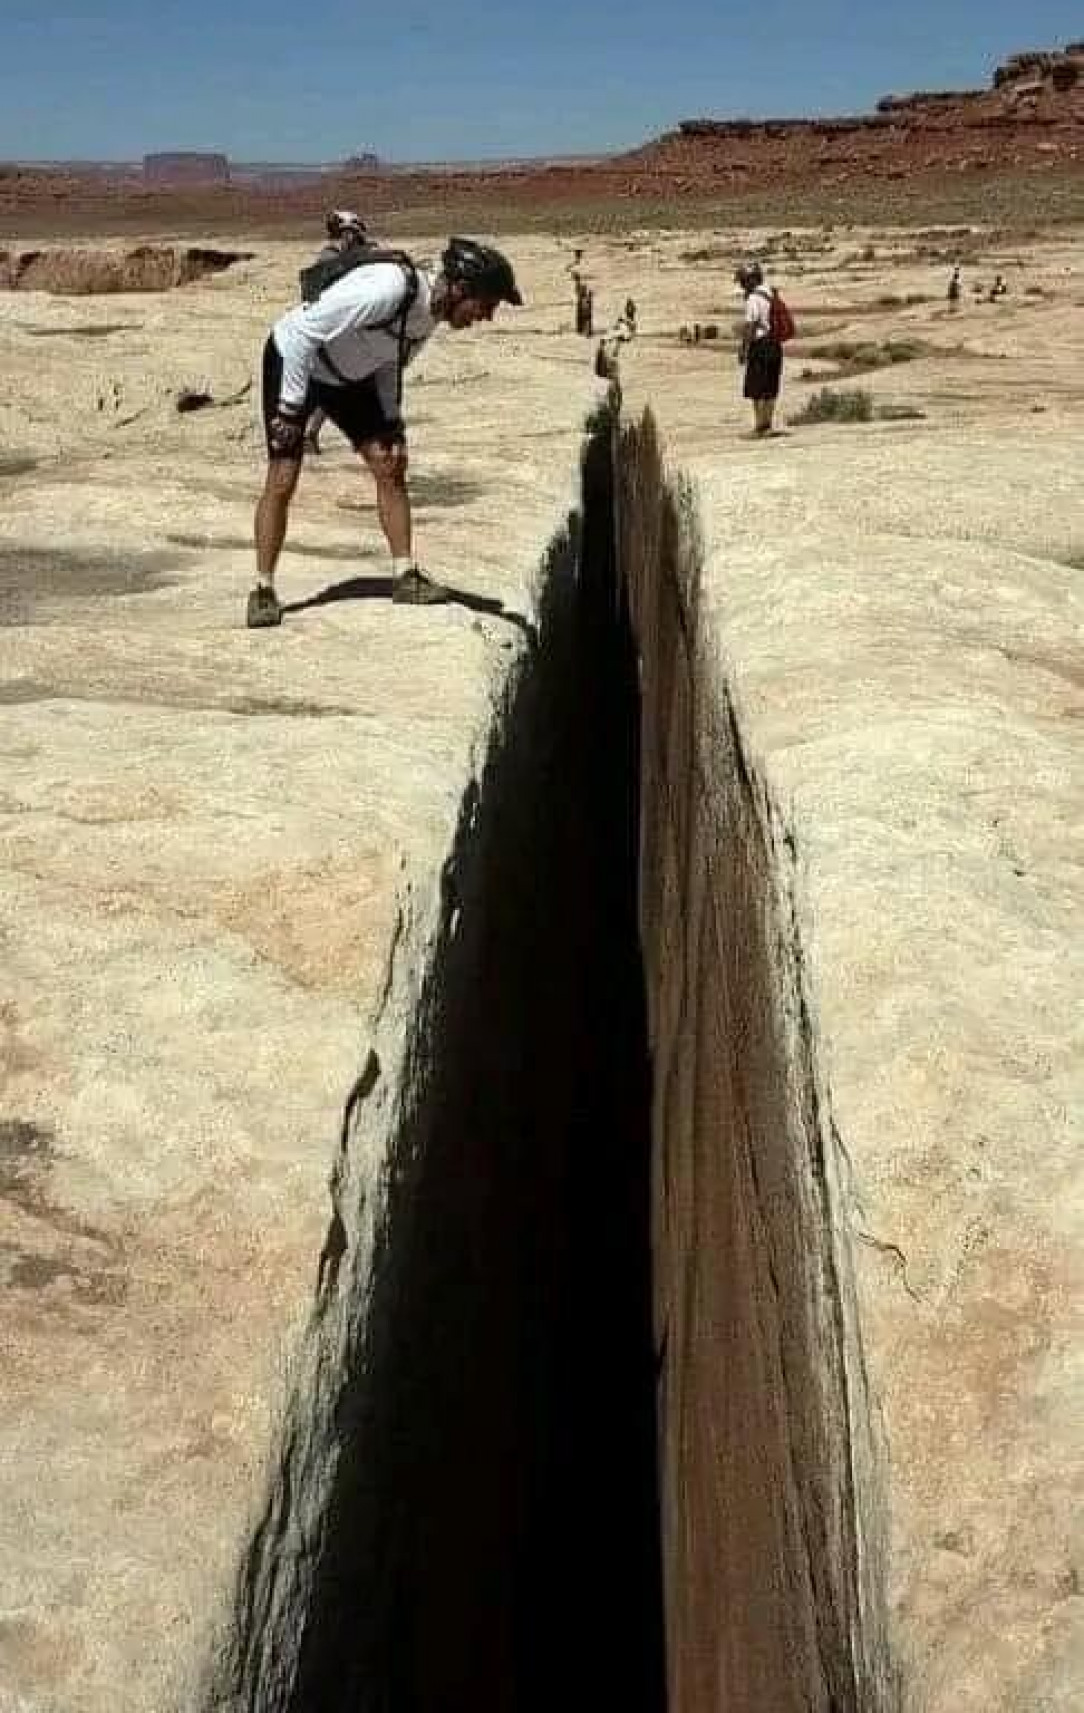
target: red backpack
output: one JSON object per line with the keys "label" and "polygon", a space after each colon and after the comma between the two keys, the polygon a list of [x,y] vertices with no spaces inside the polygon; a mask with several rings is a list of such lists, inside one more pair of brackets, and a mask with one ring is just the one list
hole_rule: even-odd
{"label": "red backpack", "polygon": [[792,313],[778,290],[773,287],[770,292],[769,305],[769,322],[770,336],[780,344],[785,344],[796,336],[796,326]]}

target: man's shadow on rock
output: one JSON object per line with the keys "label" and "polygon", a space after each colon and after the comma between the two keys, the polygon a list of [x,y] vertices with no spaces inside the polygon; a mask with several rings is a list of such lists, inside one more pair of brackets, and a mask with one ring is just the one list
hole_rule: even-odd
{"label": "man's shadow on rock", "polygon": [[[392,600],[393,582],[391,577],[362,575],[343,580],[329,585],[314,595],[301,600],[283,604],[282,611],[284,616],[343,601],[364,600]],[[457,605],[476,613],[504,620],[530,636],[535,628],[523,614],[506,608],[502,600],[443,584],[449,598],[443,605]]]}

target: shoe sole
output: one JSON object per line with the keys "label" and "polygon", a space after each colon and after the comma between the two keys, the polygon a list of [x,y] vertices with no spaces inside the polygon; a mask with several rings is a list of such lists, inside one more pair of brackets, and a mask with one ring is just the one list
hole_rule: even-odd
{"label": "shoe sole", "polygon": [[392,600],[394,604],[423,605],[447,604],[450,598],[449,592],[441,585],[430,580],[412,580],[403,584],[397,583],[393,585]]}
{"label": "shoe sole", "polygon": [[277,607],[269,610],[265,608],[254,608],[250,605],[246,610],[246,627],[251,629],[270,628],[276,628],[282,624],[282,615],[281,608]]}

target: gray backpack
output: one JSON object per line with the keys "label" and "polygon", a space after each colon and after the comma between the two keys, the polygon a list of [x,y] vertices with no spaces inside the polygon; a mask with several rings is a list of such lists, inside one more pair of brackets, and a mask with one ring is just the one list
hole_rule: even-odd
{"label": "gray backpack", "polygon": [[[301,272],[299,277],[303,301],[308,304],[316,301],[323,291],[360,267],[377,263],[394,262],[402,269],[405,280],[403,299],[392,314],[382,322],[371,324],[373,329],[387,330],[396,329],[398,346],[397,399],[401,401],[403,372],[407,348],[406,322],[418,294],[419,284],[416,265],[406,252],[366,243],[355,245],[334,255],[318,258]],[[349,379],[338,370],[326,347],[321,347],[321,359],[342,384],[349,384]]]}

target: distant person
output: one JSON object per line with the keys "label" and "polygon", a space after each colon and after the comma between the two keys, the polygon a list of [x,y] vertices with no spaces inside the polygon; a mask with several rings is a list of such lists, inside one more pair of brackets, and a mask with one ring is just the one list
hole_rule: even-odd
{"label": "distant person", "polygon": [[580,280],[576,287],[575,310],[576,333],[590,338],[593,333],[593,292],[587,284]]}
{"label": "distant person", "polygon": [[[616,378],[618,360],[622,347],[635,337],[635,306],[630,298],[626,304],[625,310],[619,315],[611,328],[602,336],[597,349],[594,367],[595,373],[601,378]],[[630,321],[628,312],[631,304],[634,318]]]}
{"label": "distant person", "polygon": [[961,269],[958,264],[953,270],[947,289],[947,298],[950,308],[954,311],[958,308],[962,292]]}
{"label": "distant person", "polygon": [[379,251],[320,293],[315,301],[291,309],[275,323],[264,347],[262,399],[269,467],[255,517],[257,581],[248,599],[247,622],[251,629],[279,625],[283,613],[273,582],[303,461],[306,424],[318,405],[349,440],[375,479],[378,516],[391,556],[393,601],[425,605],[446,600],[448,593],[416,566],[407,475],[407,445],[400,409],[404,368],[440,323],[458,331],[491,319],[500,303],[522,304],[510,262],[500,251],[470,239],[451,238],[436,271],[418,267],[403,253]]}
{"label": "distant person", "polygon": [[[308,268],[302,270],[300,281],[303,302],[311,299],[306,278],[314,265],[336,260],[341,256],[354,250],[361,251],[371,244],[366,224],[357,213],[347,210],[332,210],[326,220],[327,241]],[[311,453],[320,455],[319,435],[326,417],[324,411],[318,407],[312,413],[306,427],[306,443]]]}
{"label": "distant person", "polygon": [[[583,276],[582,267],[584,252],[583,247],[575,247],[565,271],[569,278],[573,294],[573,303],[574,323],[577,333],[590,332],[590,326],[585,327],[585,306],[592,295],[590,289]],[[587,315],[588,325],[591,317]]]}
{"label": "distant person", "polygon": [[755,435],[766,436],[771,433],[776,405],[780,391],[783,363],[783,342],[793,334],[793,322],[778,293],[766,286],[762,267],[755,261],[740,266],[734,278],[745,297],[745,308],[738,360],[744,364],[744,397],[753,404]]}
{"label": "distant person", "polygon": [[624,319],[630,330],[630,335],[635,335],[637,327],[637,307],[635,301],[629,296],[626,301],[624,311]]}
{"label": "distant person", "polygon": [[989,296],[989,301],[994,302],[1008,294],[1008,287],[1002,275],[999,272],[995,277]]}

